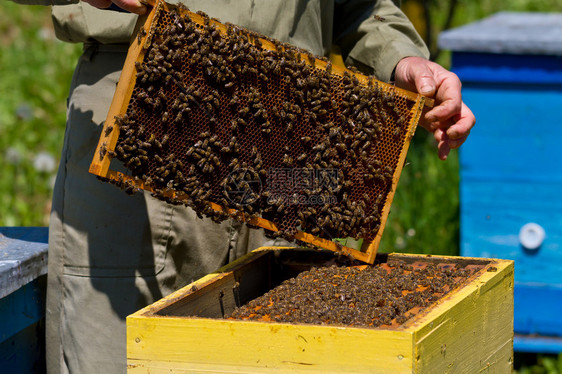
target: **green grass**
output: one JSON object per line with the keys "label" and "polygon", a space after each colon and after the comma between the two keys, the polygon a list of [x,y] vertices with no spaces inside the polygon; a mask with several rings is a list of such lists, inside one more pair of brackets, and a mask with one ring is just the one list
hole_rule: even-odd
{"label": "green grass", "polygon": [[[545,12],[562,12],[562,3],[558,0],[497,0],[493,1],[485,0],[459,0],[459,7],[456,13],[453,24],[458,25],[468,23],[483,18],[500,11],[510,11]],[[450,0],[435,0],[434,3],[438,6],[449,3]]]}
{"label": "green grass", "polygon": [[[56,40],[52,30],[49,7],[23,6],[3,1],[0,14],[0,131],[0,169],[2,173],[0,180],[0,226],[26,226],[47,225],[50,198],[64,132],[65,122],[66,100],[74,66],[79,54],[80,46],[63,43]],[[34,164],[38,158],[44,162],[43,166]]]}
{"label": "green grass", "polygon": [[518,374],[562,374],[562,353],[557,355],[549,354],[550,355],[541,354],[521,353],[519,354],[515,353],[515,372]]}
{"label": "green grass", "polygon": [[458,235],[459,231],[458,212],[459,207],[458,188],[459,179],[457,150],[453,150],[446,162],[438,159],[435,143],[432,136],[422,128],[418,128],[411,145],[408,154],[401,176],[382,240],[380,249],[383,253],[393,251],[426,254],[458,255]]}

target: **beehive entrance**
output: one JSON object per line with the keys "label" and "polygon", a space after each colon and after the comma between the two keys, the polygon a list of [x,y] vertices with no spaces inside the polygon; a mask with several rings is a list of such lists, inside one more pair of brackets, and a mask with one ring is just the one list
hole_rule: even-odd
{"label": "beehive entrance", "polygon": [[[373,261],[409,143],[424,104],[423,97],[370,78],[335,67],[328,62],[289,45],[280,43],[232,25],[224,25],[201,13],[197,14],[158,2],[140,29],[138,36],[132,44],[90,171],[121,185],[128,191],[143,188],[172,203],[183,203],[218,221],[234,215],[254,225],[268,229],[268,235],[300,240],[334,250],[341,250],[367,262]],[[344,237],[363,238],[369,245],[364,253],[336,245],[331,239]],[[109,170],[112,157],[120,160],[129,171],[128,176]]]}

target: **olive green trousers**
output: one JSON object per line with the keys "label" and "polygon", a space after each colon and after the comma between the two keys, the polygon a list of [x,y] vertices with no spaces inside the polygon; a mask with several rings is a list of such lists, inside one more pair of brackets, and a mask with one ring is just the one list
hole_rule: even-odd
{"label": "olive green trousers", "polygon": [[258,247],[266,245],[287,245],[283,242],[266,239],[262,230],[251,230],[236,221],[228,220],[218,224],[208,219],[199,219],[190,208],[166,204],[143,192],[130,196],[114,186],[99,180],[88,171],[126,55],[127,45],[87,45],[78,64],[73,79],[68,102],[67,124],[60,164],[55,186],[50,224],[46,328],[47,364],[49,373],[109,374],[126,372],[126,316],[208,273]]}

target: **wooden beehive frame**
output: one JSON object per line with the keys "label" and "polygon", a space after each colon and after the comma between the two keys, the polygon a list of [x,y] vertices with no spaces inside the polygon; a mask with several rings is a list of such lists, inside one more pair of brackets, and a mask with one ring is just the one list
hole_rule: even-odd
{"label": "wooden beehive frame", "polygon": [[[136,81],[136,70],[135,63],[141,63],[150,44],[159,15],[163,12],[168,10],[169,5],[162,0],[158,0],[148,15],[139,19],[136,29],[146,31],[137,34],[131,43],[116,91],[108,113],[100,139],[90,167],[90,172],[98,176],[117,182],[128,182],[139,188],[152,191],[152,188],[141,181],[125,174],[110,169],[111,158],[108,152],[115,150],[119,136],[119,127],[114,117],[126,113],[129,102],[132,96]],[[399,178],[406,156],[410,142],[420,117],[424,105],[431,105],[431,100],[417,94],[380,82],[386,90],[391,90],[414,102],[413,112],[406,129],[407,134],[392,179],[392,184],[382,211],[380,227],[374,239],[368,242],[363,242],[360,249],[351,248],[330,240],[321,238],[299,230],[293,238],[313,245],[334,251],[341,252],[354,258],[372,264],[375,258]],[[250,219],[249,224],[273,231],[279,231],[275,223],[262,218]],[[164,191],[165,196],[181,201],[188,198],[172,190]],[[201,15],[192,13],[180,8],[180,12],[188,12],[193,21],[203,25],[204,20]],[[341,75],[349,71],[343,67],[333,66],[331,73]],[[274,50],[275,46],[269,40],[262,40],[262,48]],[[369,78],[357,73],[353,73],[362,84],[367,84]],[[314,63],[317,68],[326,69],[326,62],[317,59]],[[222,32],[226,32],[226,27],[215,20],[211,20]],[[243,215],[237,214],[234,209],[227,212],[239,219],[243,219]],[[224,210],[220,205],[209,202],[213,209],[219,211]]]}

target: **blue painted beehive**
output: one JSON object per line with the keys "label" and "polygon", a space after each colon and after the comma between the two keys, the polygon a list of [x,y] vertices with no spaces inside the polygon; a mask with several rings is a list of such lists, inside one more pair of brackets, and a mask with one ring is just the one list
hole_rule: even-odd
{"label": "blue painted beehive", "polygon": [[0,227],[0,373],[45,373],[45,304],[47,261],[47,243],[48,229],[44,227]]}
{"label": "blue painted beehive", "polygon": [[514,328],[516,335],[514,346],[515,351],[562,352],[562,198],[562,14],[526,13],[508,13],[502,12],[482,21],[442,33],[439,42],[441,48],[452,50],[452,69],[463,82],[463,98],[475,113],[477,124],[460,152],[461,174],[461,255],[491,257],[515,260],[515,305]]}

